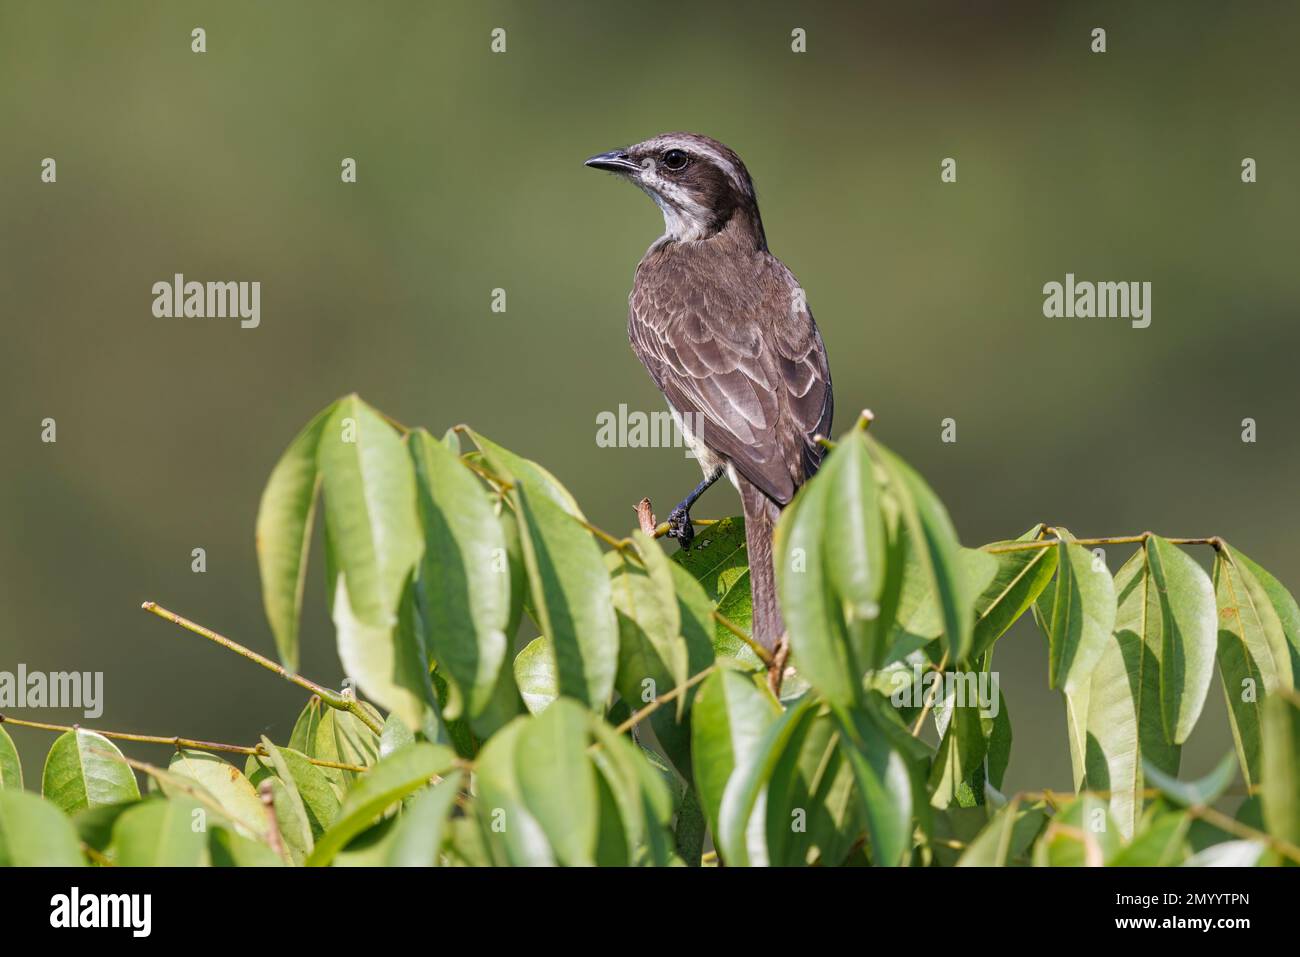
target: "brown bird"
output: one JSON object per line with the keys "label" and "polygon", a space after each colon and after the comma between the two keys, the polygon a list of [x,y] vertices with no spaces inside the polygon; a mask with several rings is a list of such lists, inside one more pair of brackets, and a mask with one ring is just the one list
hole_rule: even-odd
{"label": "brown bird", "polygon": [[740,493],[743,505],[753,604],[753,636],[770,651],[784,631],[775,591],[772,534],[781,510],[819,466],[823,451],[815,437],[829,433],[832,416],[832,387],[825,348],[800,286],[785,265],[769,252],[751,178],[738,154],[710,137],[678,131],[589,158],[585,165],[619,174],[645,191],[664,213],[665,233],[650,246],[637,268],[630,301],[628,330],[632,348],[663,394],[706,478],[669,514],[669,534],[688,550],[694,534],[689,512],[695,501],[725,472]]}

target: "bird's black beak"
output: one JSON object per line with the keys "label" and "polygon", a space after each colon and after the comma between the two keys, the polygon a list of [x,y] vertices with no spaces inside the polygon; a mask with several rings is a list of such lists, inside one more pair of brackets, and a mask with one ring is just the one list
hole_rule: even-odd
{"label": "bird's black beak", "polygon": [[585,165],[589,167],[619,173],[626,173],[638,171],[642,168],[630,158],[626,150],[616,149],[592,157],[585,161]]}

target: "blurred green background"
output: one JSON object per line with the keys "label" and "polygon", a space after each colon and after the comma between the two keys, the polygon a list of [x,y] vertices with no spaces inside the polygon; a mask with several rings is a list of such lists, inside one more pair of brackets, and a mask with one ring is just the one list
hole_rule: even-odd
{"label": "blurred green background", "polygon": [[[461,421],[552,468],[602,527],[630,529],[636,500],[649,494],[662,516],[698,479],[697,465],[675,450],[597,448],[598,412],[663,408],[625,341],[626,298],[636,262],[663,224],[643,194],[581,166],[587,155],[673,129],[703,131],[735,147],[754,174],[771,245],[804,285],[830,352],[841,429],[866,405],[877,413],[877,433],[929,477],[971,546],[1051,521],[1085,534],[1225,535],[1294,588],[1300,585],[1294,494],[1300,447],[1295,441],[1300,127],[1295,114],[1300,7],[1293,4],[742,4],[209,2],[104,4],[0,0],[0,302],[4,311],[0,366],[0,669],[105,671],[106,707],[98,727],[252,743],[260,733],[286,738],[303,696],[265,672],[138,609],[149,598],[269,653],[253,546],[254,511],[273,462],[300,427],[331,399],[354,390],[399,420],[440,429]],[[1046,688],[1045,641],[1024,622],[1001,644],[997,662],[1016,733],[1007,787],[1071,786],[1062,699]],[[1042,318],[1042,285],[1070,271],[1082,279],[1152,281],[1153,325]],[[198,280],[261,280],[262,327],[243,331],[234,320],[154,319],[150,286],[179,272]],[[325,683],[340,681],[317,553],[307,599],[303,672]],[[1231,746],[1218,681],[1183,768],[1201,772]],[[15,728],[32,787],[52,736]],[[697,518],[738,512],[735,493],[720,486],[696,507]],[[1258,159],[1259,183],[1240,183],[1242,157]],[[1093,26],[1108,29],[1108,53],[1088,51]],[[341,158],[358,160],[359,183],[340,183]],[[958,183],[940,184],[939,162],[957,158]],[[39,182],[42,158],[58,160],[57,185]],[[58,444],[41,444],[40,421],[57,419]],[[25,718],[73,722],[77,712],[25,712]],[[958,421],[957,444],[940,443],[942,418]],[[489,52],[492,28],[507,29],[507,53]],[[208,573],[190,572],[192,548],[207,549]],[[1245,416],[1258,420],[1258,444],[1240,442]],[[193,27],[206,28],[208,53],[189,51]],[[507,289],[507,313],[489,311],[492,288]],[[792,28],[807,30],[807,54],[790,52]]]}

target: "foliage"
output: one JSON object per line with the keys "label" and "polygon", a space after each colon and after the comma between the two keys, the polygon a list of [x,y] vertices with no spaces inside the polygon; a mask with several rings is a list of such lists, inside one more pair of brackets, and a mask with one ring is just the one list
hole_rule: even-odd
{"label": "foliage", "polygon": [[[783,513],[776,534],[777,590],[788,628],[788,668],[749,640],[749,580],[740,519],[703,524],[694,549],[669,556],[644,530],[619,539],[592,526],[554,474],[463,426],[442,436],[405,429],[351,395],[322,410],[293,441],[271,474],[257,518],[257,549],[269,628],[289,679],[314,689],[288,740],[243,747],[180,741],[166,770],[126,758],[111,739],[133,736],[69,728],[52,744],[37,794],[27,791],[14,743],[0,726],[0,864],[331,865],[1142,865],[1300,862],[1300,610],[1287,590],[1250,558],[1220,539],[1084,539],[1045,525],[977,549],[962,547],[944,506],[920,476],[857,423]],[[1049,642],[1048,685],[1062,692],[1076,793],[1001,793],[1013,741],[1007,699],[993,680],[997,642],[1028,613]],[[318,510],[325,535],[325,578],[339,656],[356,692],[331,692],[296,675],[308,553]],[[1217,669],[1237,749],[1204,780],[1179,780],[1180,750],[1198,722]],[[1127,543],[1137,547],[1114,577],[1094,545]],[[1222,809],[1238,777],[1248,798],[1233,816]],[[231,641],[162,611],[158,613],[239,650]],[[1192,555],[1212,548],[1212,576]],[[242,770],[215,751],[246,754]]]}

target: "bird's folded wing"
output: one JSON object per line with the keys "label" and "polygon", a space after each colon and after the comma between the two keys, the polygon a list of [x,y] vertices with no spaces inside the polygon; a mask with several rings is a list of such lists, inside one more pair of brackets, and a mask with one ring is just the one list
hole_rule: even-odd
{"label": "bird's folded wing", "polygon": [[822,454],[812,437],[829,429],[831,412],[830,381],[824,347],[807,307],[784,296],[735,297],[713,302],[696,287],[688,294],[669,284],[641,284],[632,296],[629,335],[634,349],[673,408],[687,419],[686,424],[707,446],[730,461],[739,473],[779,504],[787,504],[797,487],[816,470]]}

